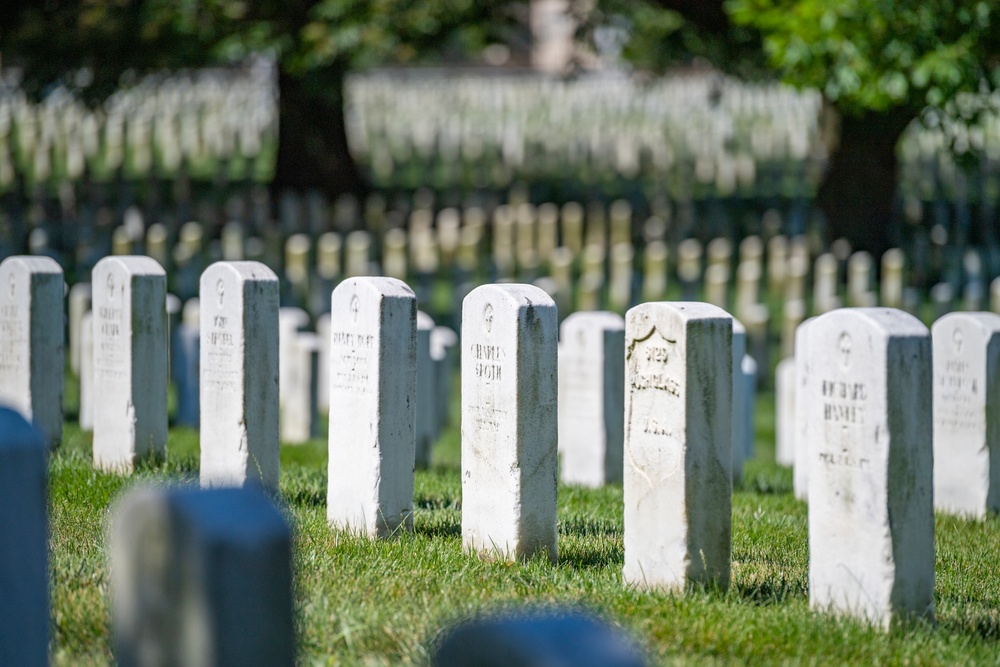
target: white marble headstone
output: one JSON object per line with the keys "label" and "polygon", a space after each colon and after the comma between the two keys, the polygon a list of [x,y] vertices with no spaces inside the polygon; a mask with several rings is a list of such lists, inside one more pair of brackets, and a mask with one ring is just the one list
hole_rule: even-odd
{"label": "white marble headstone", "polygon": [[329,459],[327,514],[329,522],[336,527],[355,531],[371,536],[387,536],[400,527],[412,528],[415,453],[416,359],[416,298],[412,290],[400,280],[380,277],[356,277],[342,281],[333,292],[331,302],[330,404]]}
{"label": "white marble headstone", "polygon": [[564,483],[596,487],[609,483],[621,483],[624,427],[624,319],[612,312],[579,312],[570,315],[562,322],[559,349],[559,442],[561,479]]}
{"label": "white marble headstone", "polygon": [[64,284],[62,268],[52,259],[47,257],[13,256],[0,263],[0,402],[14,408],[43,433],[51,447],[60,444],[62,432],[62,404],[64,373]]}
{"label": "white marble headstone", "polygon": [[557,377],[557,314],[554,302],[542,289],[524,284],[483,285],[469,292],[463,303],[461,343],[462,347],[462,530],[464,546],[477,552],[508,559],[525,558],[540,552],[555,562],[557,555],[556,511],[558,454]]}
{"label": "white marble headstone", "polygon": [[811,608],[862,618],[886,629],[895,616],[933,616],[935,551],[932,488],[932,395],[931,340],[927,328],[909,313],[889,308],[853,308],[836,310],[819,317],[809,325],[808,338],[800,356],[809,359],[809,379],[803,396],[809,452],[809,595]]}
{"label": "white marble headstone", "polygon": [[200,425],[201,457],[201,486],[243,486],[249,483],[257,483],[276,491],[279,483],[278,400],[278,325],[279,289],[277,276],[260,262],[215,262],[202,273],[200,289],[200,402],[203,418]]}
{"label": "white marble headstone", "polygon": [[93,269],[94,401],[94,428],[93,451],[95,466],[100,469],[129,472],[140,458],[147,456],[164,458],[167,438],[167,364],[166,276],[161,266],[150,258],[138,256],[116,256],[102,259]]}
{"label": "white marble headstone", "polygon": [[626,363],[624,505],[624,582],[647,588],[683,590],[690,581],[729,586],[731,546],[733,376],[732,319],[723,309],[708,304],[685,302],[640,304],[626,314]]}
{"label": "white marble headstone", "polygon": [[0,407],[0,592],[0,664],[33,667],[48,666],[49,605],[48,538],[46,492],[46,436],[27,422],[22,415],[6,407]]}
{"label": "white marble headstone", "polygon": [[795,398],[796,394],[795,377],[795,357],[786,357],[779,362],[775,370],[775,458],[778,465],[789,467],[793,465],[795,458]]}
{"label": "white marble headstone", "polygon": [[977,517],[1000,511],[1000,374],[1000,314],[978,313],[952,313],[937,320],[932,327],[934,376],[933,381],[934,502],[937,509],[945,512]]}
{"label": "white marble headstone", "polygon": [[87,282],[78,282],[70,288],[68,296],[69,357],[71,371],[79,377],[80,372],[81,348],[81,329],[82,319],[85,313],[91,311],[91,284]]}
{"label": "white marble headstone", "polygon": [[280,428],[280,439],[285,444],[302,444],[317,436],[318,362],[320,347],[317,335],[311,332],[296,332],[294,340],[290,345],[286,358],[290,362],[286,377],[287,381],[284,405],[281,411]]}
{"label": "white marble headstone", "polygon": [[130,492],[114,511],[111,530],[110,568],[117,664],[125,666],[166,665],[238,665],[248,667],[293,666],[295,659],[291,531],[281,511],[259,489],[201,489],[183,487],[138,489]]}

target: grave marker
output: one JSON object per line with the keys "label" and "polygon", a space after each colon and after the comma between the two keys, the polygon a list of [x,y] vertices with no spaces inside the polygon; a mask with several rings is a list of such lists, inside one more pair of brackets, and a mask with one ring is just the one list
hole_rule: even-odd
{"label": "grave marker", "polygon": [[200,474],[202,487],[235,486],[257,483],[276,491],[279,483],[278,406],[278,279],[270,269],[258,262],[216,262],[202,274],[200,289],[200,400],[203,419],[200,426],[201,456]]}
{"label": "grave marker", "polygon": [[87,282],[78,282],[70,288],[68,298],[69,357],[71,371],[79,377],[80,373],[81,345],[81,326],[83,315],[91,310],[91,284]]}
{"label": "grave marker", "polygon": [[681,590],[691,581],[729,586],[731,539],[733,376],[733,320],[724,310],[706,303],[646,303],[629,310],[626,317],[626,377],[624,463],[624,582],[647,588]]}
{"label": "grave marker", "polygon": [[557,475],[557,310],[551,298],[538,287],[517,284],[483,285],[471,291],[462,304],[462,467],[463,496],[462,527],[464,547],[508,559],[525,558],[540,552],[555,562],[557,555],[556,507]]}
{"label": "grave marker", "polygon": [[285,398],[280,417],[280,440],[287,444],[302,444],[317,436],[318,360],[320,345],[316,334],[309,332],[297,332],[288,352],[289,366],[286,377],[287,381]]}
{"label": "grave marker", "polygon": [[867,620],[886,629],[893,618],[906,615],[932,616],[934,587],[934,524],[932,490],[931,340],[927,328],[911,315],[891,308],[838,309],[811,322],[801,356],[809,359],[809,380],[803,398],[809,453],[809,496],[810,606]]}
{"label": "grave marker", "polygon": [[561,478],[564,483],[596,487],[609,483],[621,483],[624,422],[624,319],[612,312],[579,312],[568,316],[561,325],[558,371],[559,385],[558,423]]}
{"label": "grave marker", "polygon": [[333,291],[331,302],[331,336],[328,519],[332,525],[374,536],[387,536],[400,527],[412,529],[413,471],[415,462],[416,348],[416,297],[404,282],[392,278],[358,277],[345,280]]}
{"label": "grave marker", "polygon": [[94,463],[98,469],[129,472],[137,461],[145,456],[164,457],[167,435],[167,365],[166,276],[161,266],[149,257],[127,256],[103,258],[93,269],[94,345]]}
{"label": "grave marker", "polygon": [[52,259],[47,257],[13,256],[0,263],[0,401],[17,410],[43,434],[51,447],[60,444],[62,433],[62,403],[64,375],[64,285],[62,268]]}
{"label": "grave marker", "polygon": [[433,319],[423,311],[418,311],[416,319],[416,434],[415,457],[416,468],[426,469],[430,466],[432,446],[437,435],[437,426],[439,409],[437,403],[437,384],[434,364],[431,355],[431,333],[435,325]]}
{"label": "grave marker", "polygon": [[934,502],[937,509],[945,512],[976,517],[1000,511],[1000,374],[1000,316],[992,313],[953,313],[938,320],[932,327],[934,376],[933,387]]}

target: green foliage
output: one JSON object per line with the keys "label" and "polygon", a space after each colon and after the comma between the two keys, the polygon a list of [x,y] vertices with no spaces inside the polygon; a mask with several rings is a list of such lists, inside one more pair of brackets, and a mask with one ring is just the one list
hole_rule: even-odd
{"label": "green foliage", "polygon": [[734,23],[760,30],[768,61],[789,84],[820,88],[824,96],[844,111],[859,113],[867,110],[879,112],[901,107],[915,113],[926,106],[939,107],[962,91],[974,91],[1000,85],[1000,5],[989,1],[927,0],[727,0],[726,7]]}

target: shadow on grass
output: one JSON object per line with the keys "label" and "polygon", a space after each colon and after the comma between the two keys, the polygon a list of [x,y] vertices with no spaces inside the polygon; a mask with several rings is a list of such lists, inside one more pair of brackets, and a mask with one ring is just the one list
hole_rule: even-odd
{"label": "shadow on grass", "polygon": [[620,570],[624,563],[624,554],[618,543],[610,544],[594,544],[590,542],[579,544],[561,542],[559,546],[558,561],[560,565],[567,565],[579,570],[594,569],[601,569],[609,567]]}
{"label": "shadow on grass", "polygon": [[460,510],[460,505],[457,501],[457,498],[447,494],[440,495],[440,494],[431,495],[425,494],[417,494],[414,499],[414,508],[431,511],[438,510]]}
{"label": "shadow on grass", "polygon": [[785,580],[764,579],[766,580],[744,581],[737,580],[732,583],[732,592],[745,601],[756,606],[768,606],[779,605],[793,599],[804,599],[807,595],[801,586],[793,582]]}
{"label": "shadow on grass", "polygon": [[414,533],[430,537],[453,537],[461,535],[461,522],[460,517],[456,519],[448,517],[433,516],[424,518],[417,514],[414,524]]}
{"label": "shadow on grass", "polygon": [[971,609],[967,606],[960,607],[957,614],[949,613],[937,619],[938,628],[945,633],[961,635],[978,638],[993,642],[1000,640],[1000,609],[976,605]]}
{"label": "shadow on grass", "polygon": [[590,536],[602,537],[611,536],[620,538],[622,535],[622,529],[611,521],[600,520],[590,517],[577,517],[579,516],[560,519],[558,529],[560,535],[568,536],[572,535],[585,537]]}
{"label": "shadow on grass", "polygon": [[282,489],[282,494],[286,501],[291,506],[316,507],[325,507],[327,498],[325,490],[304,486],[299,487],[289,488]]}

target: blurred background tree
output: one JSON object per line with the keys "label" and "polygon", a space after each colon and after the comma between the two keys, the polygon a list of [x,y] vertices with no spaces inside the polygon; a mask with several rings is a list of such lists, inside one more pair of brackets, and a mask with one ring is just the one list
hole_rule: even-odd
{"label": "blurred background tree", "polygon": [[723,70],[744,78],[778,75],[782,81],[798,87],[820,90],[840,131],[831,132],[830,161],[815,202],[827,217],[831,237],[846,237],[854,247],[879,254],[899,239],[892,225],[898,170],[896,149],[904,129],[922,113],[940,113],[962,92],[987,92],[1000,86],[1000,2],[937,0],[608,0],[599,3],[582,21],[585,33],[600,25],[624,19],[629,37],[623,52],[637,67],[658,70],[700,57]]}
{"label": "blurred background tree", "polygon": [[23,68],[22,89],[37,96],[56,83],[69,84],[91,103],[99,103],[124,83],[146,72],[232,63],[258,53],[275,58],[278,71],[279,111],[279,141],[273,188],[318,188],[332,196],[344,192],[364,193],[369,185],[349,153],[344,119],[344,86],[347,75],[355,69],[378,64],[452,61],[478,54],[492,41],[504,41],[517,29],[518,20],[507,3],[487,3],[470,0],[264,0],[47,0],[44,4],[28,0],[6,0],[0,4],[0,52],[5,64]]}

